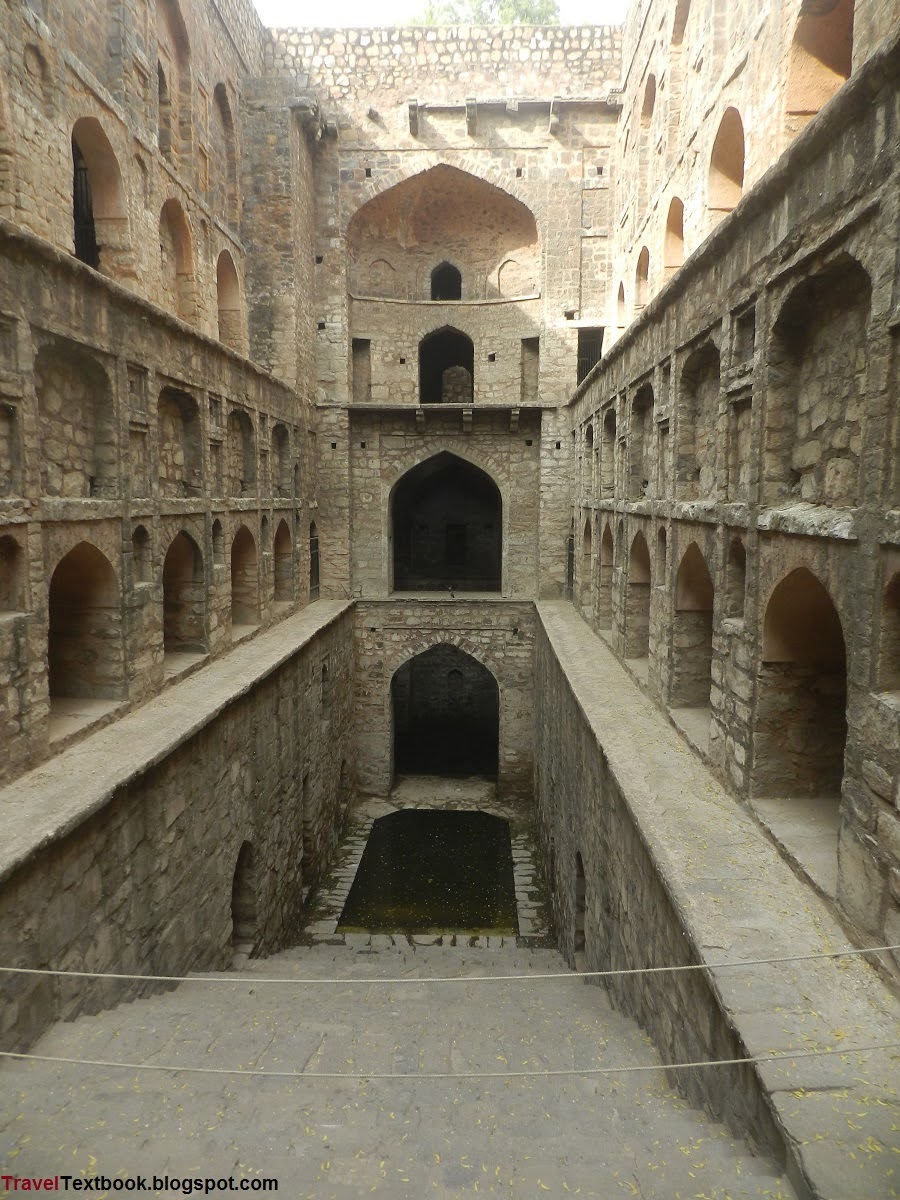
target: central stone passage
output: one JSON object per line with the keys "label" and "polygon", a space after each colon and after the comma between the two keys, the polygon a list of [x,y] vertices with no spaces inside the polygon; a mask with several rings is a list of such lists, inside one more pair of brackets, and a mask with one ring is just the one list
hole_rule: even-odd
{"label": "central stone passage", "polygon": [[338,926],[338,932],[383,932],[413,934],[454,933],[517,935],[518,929],[509,822],[482,812],[407,809],[375,820]]}

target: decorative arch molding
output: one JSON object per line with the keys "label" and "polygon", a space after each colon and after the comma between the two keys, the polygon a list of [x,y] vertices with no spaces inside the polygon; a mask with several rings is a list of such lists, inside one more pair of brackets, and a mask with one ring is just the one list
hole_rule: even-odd
{"label": "decorative arch molding", "polygon": [[[352,197],[347,196],[348,203],[346,212],[342,214],[340,233],[346,237],[358,214],[368,203],[403,183],[436,167],[447,166],[492,186],[520,203],[531,212],[537,226],[537,218],[532,210],[533,194],[507,170],[485,165],[477,154],[473,154],[434,151],[416,155],[415,163],[403,164],[372,179],[360,188],[357,194],[358,203],[351,209]],[[540,225],[537,229],[539,240],[543,240]]]}
{"label": "decorative arch molding", "polygon": [[[442,645],[450,646],[469,656],[492,675],[502,696],[502,688],[500,663],[502,658],[495,661],[493,656],[485,652],[484,647],[459,632],[442,629],[420,630],[413,638],[405,638],[402,647],[398,647],[394,657],[385,657],[385,673],[388,692],[395,675],[402,666],[430,650]],[[388,662],[392,663],[388,671]]]}

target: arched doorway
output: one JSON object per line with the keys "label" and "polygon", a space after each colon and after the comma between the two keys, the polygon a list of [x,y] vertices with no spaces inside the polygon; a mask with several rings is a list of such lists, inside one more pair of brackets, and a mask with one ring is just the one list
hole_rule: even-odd
{"label": "arched doorway", "polygon": [[455,329],[446,327],[425,336],[419,344],[419,366],[420,404],[452,403],[469,404],[473,401],[474,373],[474,346],[470,337]]}
{"label": "arched doorway", "polygon": [[765,611],[754,735],[752,787],[755,796],[796,797],[839,797],[842,785],[846,736],[846,648],[840,617],[826,588],[810,570],[803,566],[790,572],[774,589]]}
{"label": "arched doorway", "polygon": [[461,299],[462,280],[460,271],[451,263],[445,261],[435,267],[431,274],[431,301],[449,301]]}
{"label": "arched doorway", "polygon": [[395,673],[391,682],[394,766],[394,774],[413,774],[497,777],[499,754],[499,687],[490,671],[467,653],[452,645],[441,643],[408,660]]}
{"label": "arched doorway", "polygon": [[502,500],[497,486],[483,470],[445,451],[410,470],[396,485],[391,500],[393,551],[393,586],[395,590],[440,591],[500,591],[502,582]]}
{"label": "arched doorway", "polygon": [[231,911],[232,919],[232,944],[235,955],[249,956],[253,951],[257,933],[258,914],[255,857],[252,844],[246,840],[240,848],[232,883]]}
{"label": "arched doorway", "polygon": [[696,542],[691,542],[681,560],[677,573],[673,632],[671,702],[673,706],[694,707],[708,706],[710,701],[713,630],[714,588],[706,561]]}
{"label": "arched doorway", "polygon": [[182,530],[172,540],[165,557],[163,569],[163,631],[165,656],[182,653],[202,654],[206,652],[205,616],[206,599],[202,555],[200,549],[191,537]]}
{"label": "arched doorway", "polygon": [[231,609],[232,629],[254,627],[259,624],[260,616],[257,549],[255,540],[247,527],[241,524],[233,541],[231,551]]}
{"label": "arched doorway", "polygon": [[48,682],[51,705],[58,698],[101,699],[119,699],[123,696],[124,668],[119,587],[112,565],[99,549],[87,542],[81,542],[65,555],[53,572],[49,587],[48,658]]}

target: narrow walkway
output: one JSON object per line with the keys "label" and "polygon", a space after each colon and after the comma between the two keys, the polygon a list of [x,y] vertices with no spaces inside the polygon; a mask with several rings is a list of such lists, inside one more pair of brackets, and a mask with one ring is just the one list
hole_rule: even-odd
{"label": "narrow walkway", "polygon": [[[596,637],[570,604],[543,601],[537,607],[543,633],[638,828],[698,962],[715,964],[837,952],[853,948],[826,904],[787,864],[744,807],[724,789],[630,677],[602,639]],[[789,1060],[755,1067],[754,1071],[787,1144],[816,1195],[835,1200],[872,1200],[899,1195],[897,1082],[900,1051]],[[900,1041],[900,1004],[862,957],[850,957],[732,969],[710,965],[706,975],[721,1010],[750,1056],[763,1056],[780,1049],[811,1050]]]}
{"label": "narrow walkway", "polygon": [[474,1195],[663,1200],[793,1200],[794,1194],[775,1166],[688,1105],[665,1083],[655,1052],[633,1022],[612,1010],[602,989],[573,978],[543,982],[299,986],[263,985],[259,976],[365,978],[565,971],[558,953],[546,950],[389,946],[384,939],[377,950],[317,946],[254,962],[226,984],[185,983],[173,991],[54,1028],[34,1048],[40,1054],[153,1063],[317,1072],[392,1073],[534,1070],[628,1064],[653,1068],[647,1073],[616,1076],[450,1080],[286,1080],[13,1063],[0,1066],[4,1099],[0,1159],[20,1176],[79,1173],[278,1177],[282,1197],[332,1200],[373,1195],[395,1200]]}

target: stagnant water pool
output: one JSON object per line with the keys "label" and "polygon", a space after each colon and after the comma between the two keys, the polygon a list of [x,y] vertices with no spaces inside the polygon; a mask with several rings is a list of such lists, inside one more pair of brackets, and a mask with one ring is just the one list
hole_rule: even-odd
{"label": "stagnant water pool", "polygon": [[339,932],[453,933],[517,935],[518,927],[509,826],[507,820],[478,811],[446,811],[407,809],[379,818],[374,823],[337,928]]}

